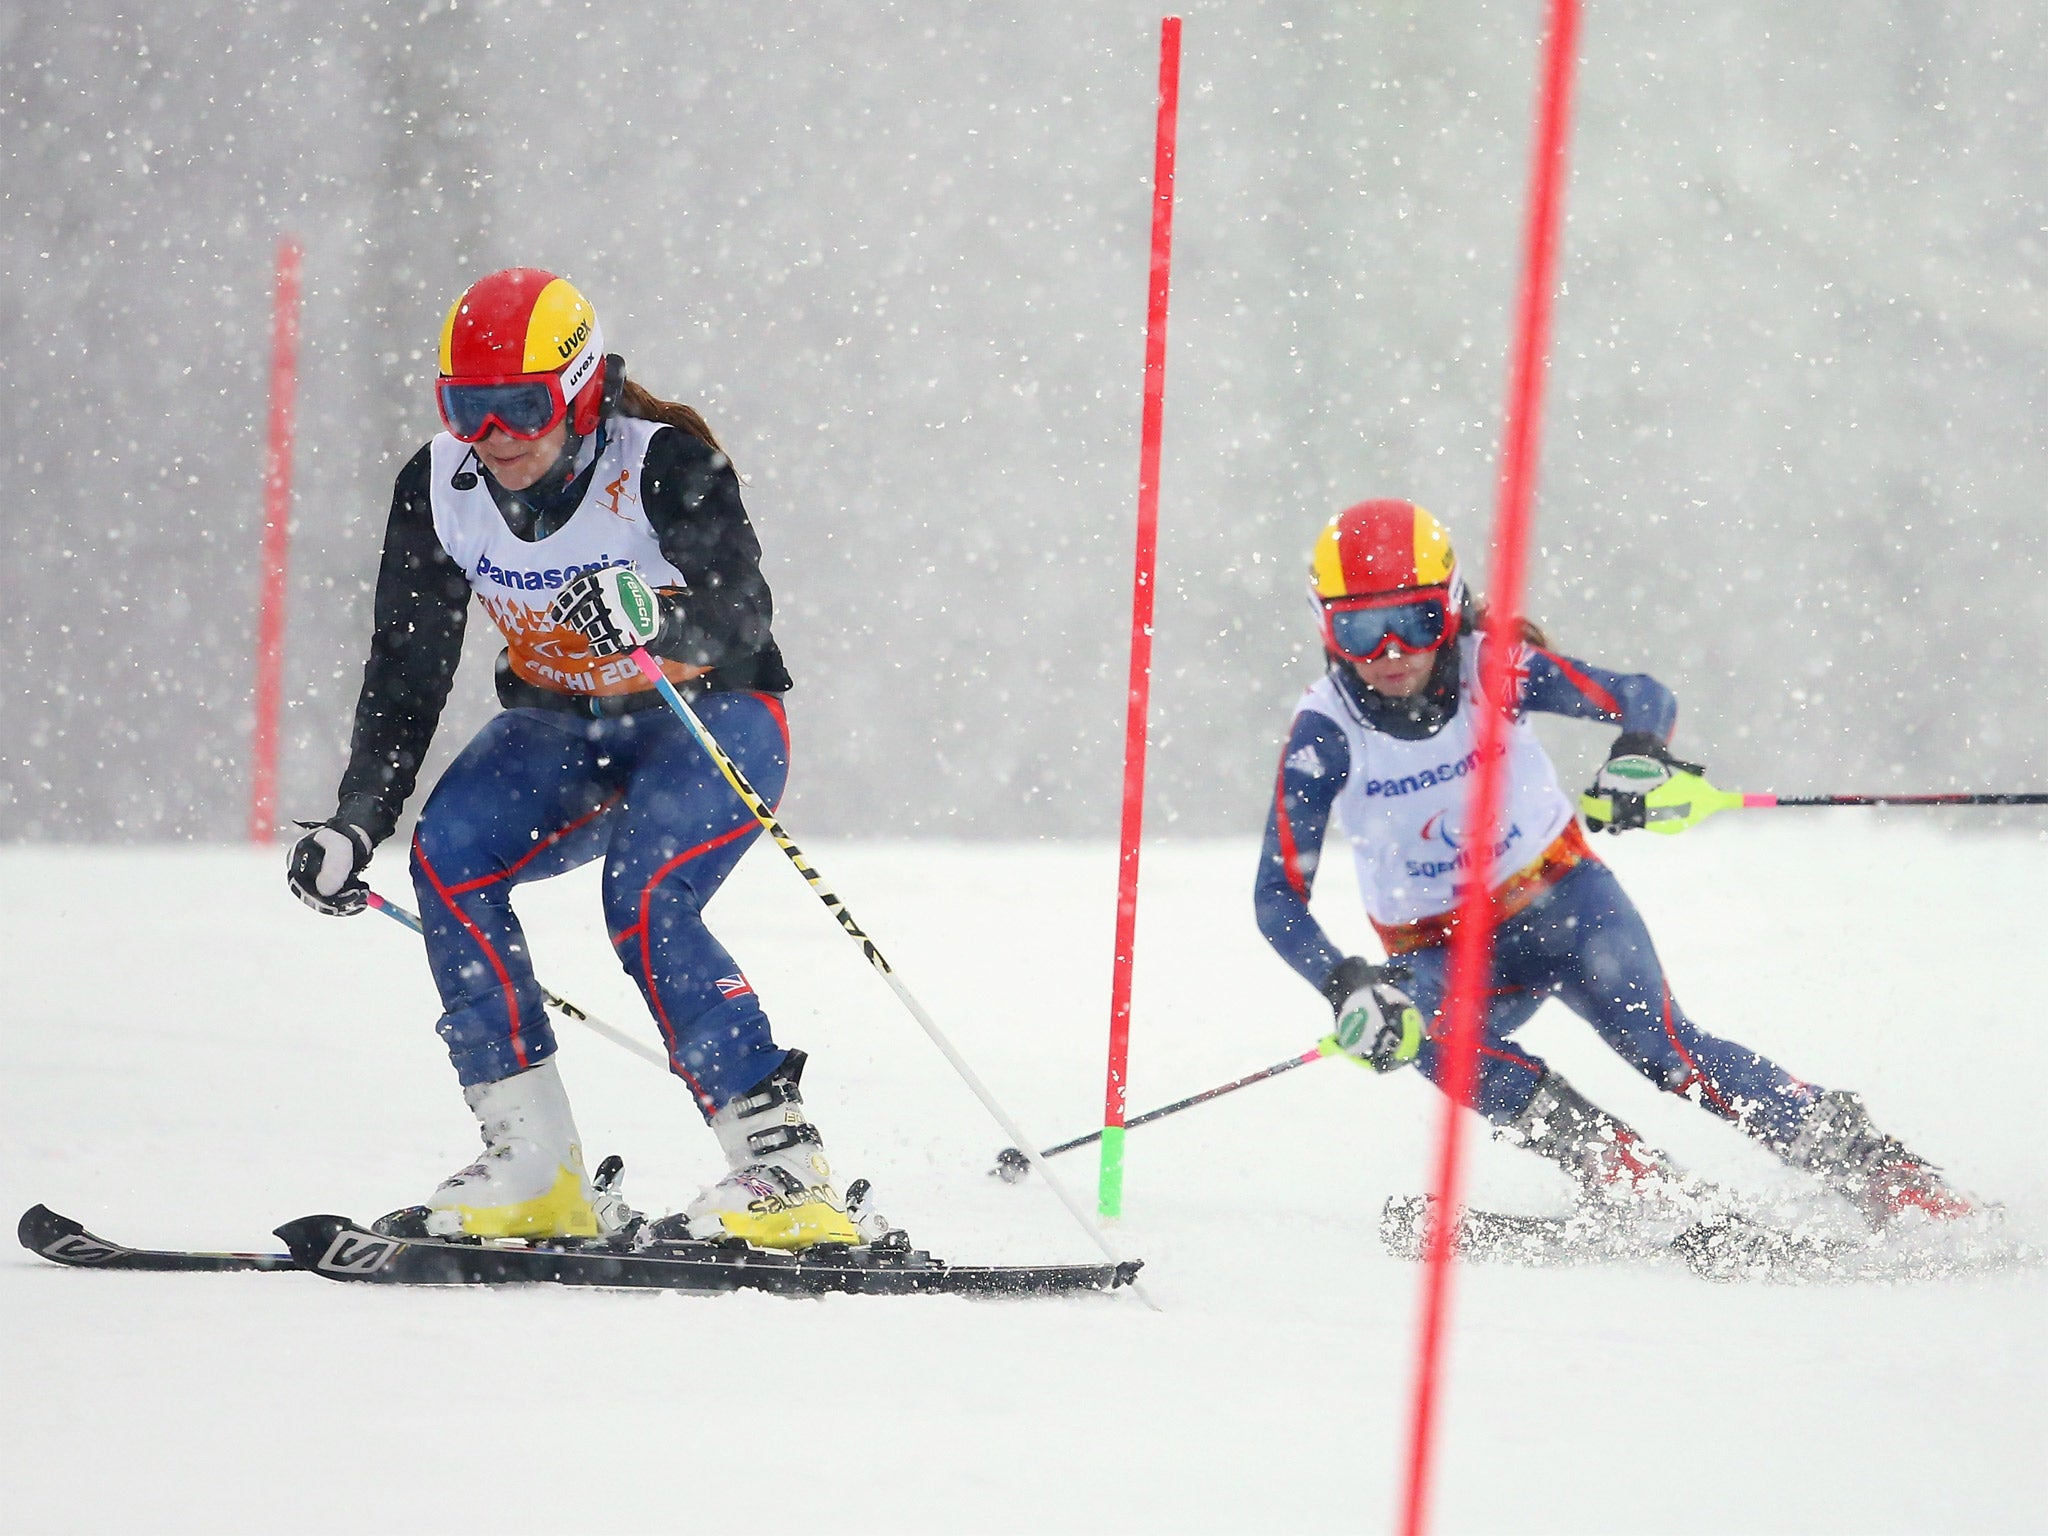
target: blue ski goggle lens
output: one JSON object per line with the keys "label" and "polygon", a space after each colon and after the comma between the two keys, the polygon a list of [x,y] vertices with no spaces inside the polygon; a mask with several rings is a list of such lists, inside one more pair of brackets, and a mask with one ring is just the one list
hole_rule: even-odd
{"label": "blue ski goggle lens", "polygon": [[464,443],[478,442],[494,424],[516,439],[535,440],[550,431],[565,415],[565,403],[554,375],[539,379],[484,383],[472,383],[443,379],[437,382],[437,399],[444,422],[452,436]]}
{"label": "blue ski goggle lens", "polygon": [[1353,661],[1373,661],[1394,645],[1409,654],[1434,651],[1443,644],[1448,628],[1446,603],[1440,596],[1430,596],[1391,599],[1340,599],[1328,604],[1329,635],[1334,649]]}

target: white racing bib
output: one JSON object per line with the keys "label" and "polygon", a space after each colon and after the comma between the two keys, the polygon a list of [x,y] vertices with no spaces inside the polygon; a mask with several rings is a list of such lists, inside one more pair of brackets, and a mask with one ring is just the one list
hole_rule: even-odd
{"label": "white racing bib", "polygon": [[1338,817],[1351,842],[1363,900],[1370,917],[1384,926],[1398,926],[1453,910],[1471,870],[1484,864],[1493,885],[1535,862],[1573,820],[1574,808],[1558,785],[1553,765],[1526,719],[1511,721],[1506,735],[1507,786],[1490,858],[1482,860],[1465,835],[1464,821],[1478,759],[1479,694],[1475,646],[1465,646],[1461,657],[1459,709],[1436,735],[1416,742],[1398,739],[1368,727],[1333,677],[1326,675],[1306,692],[1296,710],[1321,714],[1342,728],[1350,753],[1350,772],[1335,804]]}
{"label": "white racing bib", "polygon": [[[611,565],[629,565],[655,589],[685,590],[686,578],[667,561],[641,504],[640,485],[647,445],[661,423],[616,416],[606,422],[606,440],[583,500],[562,526],[540,541],[521,540],[506,524],[481,476],[468,491],[450,483],[470,456],[468,447],[442,432],[433,439],[430,491],[434,527],[442,546],[463,569],[476,596],[506,638],[511,668],[521,680],[561,693],[607,695],[641,691],[651,687],[629,656],[594,658],[581,631],[552,623],[547,612],[562,583],[584,570]],[[663,659],[661,668],[673,681],[682,682],[707,670]]]}

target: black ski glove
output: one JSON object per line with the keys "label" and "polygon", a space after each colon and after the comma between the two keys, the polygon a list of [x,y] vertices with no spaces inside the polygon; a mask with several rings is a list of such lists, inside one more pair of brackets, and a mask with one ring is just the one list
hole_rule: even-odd
{"label": "black ski glove", "polygon": [[1663,740],[1648,732],[1622,732],[1611,745],[1608,757],[1588,790],[1581,796],[1581,809],[1589,830],[1619,833],[1648,825],[1649,797],[1677,774],[1704,775],[1704,767],[1677,759]]}
{"label": "black ski glove", "polygon": [[1396,983],[1407,980],[1408,969],[1396,965],[1378,966],[1355,955],[1342,960],[1321,988],[1337,1019],[1333,1038],[1340,1049],[1374,1071],[1387,1072],[1414,1060],[1424,1035],[1420,1011]]}
{"label": "black ski glove", "polygon": [[328,916],[354,915],[366,909],[368,889],[360,876],[371,860],[373,847],[369,832],[337,818],[323,824],[301,822],[297,824],[310,830],[292,848],[286,877],[289,889],[310,907]]}
{"label": "black ski glove", "polygon": [[666,616],[660,595],[629,567],[618,565],[583,572],[565,582],[548,610],[550,622],[582,632],[594,658],[609,658],[639,647],[658,643]]}

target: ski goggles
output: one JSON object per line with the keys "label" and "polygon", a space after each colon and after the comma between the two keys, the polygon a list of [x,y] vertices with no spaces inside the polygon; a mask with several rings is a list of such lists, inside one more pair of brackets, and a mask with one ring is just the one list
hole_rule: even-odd
{"label": "ski goggles", "polygon": [[1445,594],[1440,590],[1423,593],[1408,591],[1329,600],[1323,603],[1324,636],[1332,650],[1351,661],[1376,661],[1393,646],[1410,655],[1431,652],[1442,646],[1450,632],[1449,613]]}
{"label": "ski goggles", "polygon": [[437,403],[445,426],[457,441],[472,444],[482,439],[494,425],[515,439],[530,441],[543,437],[566,417],[568,406],[558,373],[490,378],[438,378],[436,385]]}

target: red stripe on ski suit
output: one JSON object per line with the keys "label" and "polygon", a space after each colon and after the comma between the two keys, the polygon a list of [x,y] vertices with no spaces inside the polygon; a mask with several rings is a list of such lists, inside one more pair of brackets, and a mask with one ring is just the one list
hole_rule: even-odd
{"label": "red stripe on ski suit", "polygon": [[1285,766],[1284,759],[1276,780],[1275,806],[1276,814],[1276,829],[1279,840],[1283,871],[1290,886],[1305,904],[1310,898],[1309,882],[1300,866],[1298,847],[1286,805]]}
{"label": "red stripe on ski suit", "polygon": [[664,1006],[652,970],[649,910],[655,889],[666,876],[679,866],[758,828],[758,824],[751,820],[674,856],[661,866],[642,890],[637,924],[614,938],[616,945],[638,934],[641,971],[646,993],[665,1037],[672,1069],[684,1079],[708,1115],[721,1107],[713,1101],[698,1079],[683,1066],[679,1058],[676,1032]]}
{"label": "red stripe on ski suit", "polygon": [[1663,1026],[1668,1039],[1688,1069],[1689,1077],[1672,1091],[1681,1095],[1696,1083],[1711,1107],[1725,1118],[1732,1120],[1737,1118],[1735,1109],[1703,1071],[1680,1039],[1675,1027],[1671,992],[1667,981],[1663,990]]}
{"label": "red stripe on ski suit", "polygon": [[522,1030],[516,995],[507,967],[482,931],[459,906],[428,860],[416,828],[412,846],[413,855],[443,903],[474,939],[493,968],[506,998],[510,1044],[520,1069],[525,1070],[529,1063]]}
{"label": "red stripe on ski suit", "polygon": [[1624,713],[1620,704],[1609,691],[1566,658],[1550,650],[1537,648],[1558,670],[1567,681],[1611,720],[1620,721]]}
{"label": "red stripe on ski suit", "polygon": [[594,810],[560,828],[535,844],[526,854],[502,871],[475,879],[450,888],[449,895],[462,895],[509,878],[539,854],[616,807],[625,797],[622,789],[607,799]]}
{"label": "red stripe on ski suit", "polygon": [[[751,831],[759,831],[759,821],[751,819],[672,857],[658,868],[642,889],[637,923],[612,938],[615,947],[638,934],[641,970],[646,994],[665,1037],[672,1069],[683,1078],[706,1113],[713,1114],[720,1108],[702,1086],[701,1082],[681,1064],[674,1025],[666,1012],[652,970],[649,913],[654,892],[661,881],[682,864],[729,843]],[[757,692],[753,695],[768,707],[782,737],[785,763],[791,754],[786,711],[779,696]]]}

